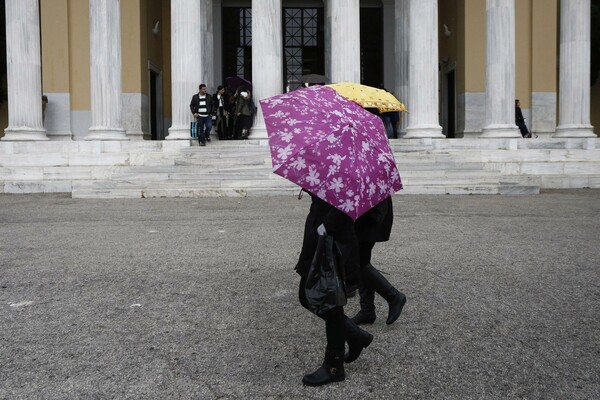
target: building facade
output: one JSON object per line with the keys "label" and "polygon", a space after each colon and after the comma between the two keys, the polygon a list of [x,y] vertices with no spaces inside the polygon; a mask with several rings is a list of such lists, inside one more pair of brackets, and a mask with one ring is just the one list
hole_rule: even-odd
{"label": "building facade", "polygon": [[[4,140],[158,140],[189,139],[189,101],[200,83],[206,83],[211,94],[229,76],[240,76],[252,82],[255,101],[298,87],[301,75],[324,74],[330,82],[350,81],[385,87],[406,104],[410,112],[403,118],[402,134],[404,138],[521,137],[515,125],[514,100],[519,99],[530,130],[546,137],[595,137],[593,125],[600,126],[600,83],[590,86],[591,0],[122,0],[2,0],[7,34],[1,40],[6,56],[2,71],[4,98],[0,98],[0,137]],[[267,137],[259,108],[252,136],[258,138]]]}

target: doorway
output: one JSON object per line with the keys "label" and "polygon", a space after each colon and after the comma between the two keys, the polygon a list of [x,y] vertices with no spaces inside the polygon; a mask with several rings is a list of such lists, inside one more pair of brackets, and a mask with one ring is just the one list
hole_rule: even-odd
{"label": "doorway", "polygon": [[455,80],[455,68],[443,74],[444,76],[442,86],[442,102],[443,100],[442,109],[442,125],[444,134],[448,138],[456,138],[456,106],[455,101],[456,97]]}
{"label": "doorway", "polygon": [[162,99],[162,73],[159,68],[151,63],[149,63],[149,121],[151,140],[165,140],[165,130],[163,126]]}

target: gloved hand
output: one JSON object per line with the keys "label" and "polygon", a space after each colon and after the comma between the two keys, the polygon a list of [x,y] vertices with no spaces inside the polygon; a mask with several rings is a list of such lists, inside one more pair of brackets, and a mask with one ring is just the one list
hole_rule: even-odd
{"label": "gloved hand", "polygon": [[317,227],[317,231],[318,235],[323,236],[325,236],[327,233],[324,225],[322,224],[321,224]]}

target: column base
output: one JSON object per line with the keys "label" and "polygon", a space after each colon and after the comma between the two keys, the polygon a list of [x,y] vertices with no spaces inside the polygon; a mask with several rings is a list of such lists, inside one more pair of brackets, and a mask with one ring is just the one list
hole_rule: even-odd
{"label": "column base", "polygon": [[482,128],[482,134],[478,137],[483,138],[523,138],[517,126],[515,125],[489,125],[489,126]]}
{"label": "column base", "polygon": [[422,125],[420,126],[410,126],[406,128],[406,134],[401,138],[406,139],[429,138],[437,138],[444,139],[445,137],[442,133],[442,127],[438,125]]}
{"label": "column base", "polygon": [[172,127],[168,129],[168,136],[164,139],[169,140],[190,140],[194,139],[191,136],[190,132],[190,128],[188,128]]}
{"label": "column base", "polygon": [[89,132],[85,139],[86,140],[129,140],[125,132],[125,130],[121,129],[92,128],[87,131]]}
{"label": "column base", "polygon": [[38,129],[25,127],[23,128],[12,128],[8,127],[5,131],[5,136],[0,140],[7,141],[46,141],[50,140],[46,134],[46,129]]}
{"label": "column base", "polygon": [[250,134],[249,139],[268,139],[268,134],[265,126],[261,126],[255,126],[250,129]]}
{"label": "column base", "polygon": [[555,134],[551,137],[558,138],[576,138],[597,137],[593,130],[593,127],[590,125],[559,125],[556,129]]}

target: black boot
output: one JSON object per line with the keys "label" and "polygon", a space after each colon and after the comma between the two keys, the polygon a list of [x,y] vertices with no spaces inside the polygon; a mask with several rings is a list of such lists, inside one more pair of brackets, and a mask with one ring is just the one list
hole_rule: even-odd
{"label": "black boot", "polygon": [[344,360],[346,363],[350,363],[354,361],[359,357],[362,350],[370,345],[373,339],[373,335],[368,332],[361,329],[350,319],[346,319],[345,330],[346,341],[348,344],[348,351],[345,355]]}
{"label": "black boot", "polygon": [[399,317],[406,302],[406,296],[393,287],[391,283],[375,268],[370,264],[361,270],[361,277],[365,285],[366,286],[371,288],[381,296],[388,302],[389,308],[388,317],[385,323],[389,325],[396,321],[398,317]]}
{"label": "black boot", "polygon": [[[363,285],[358,289],[358,293],[360,296],[360,311],[351,319],[356,325],[371,324],[374,322],[377,317],[375,314],[375,292],[369,287]],[[362,270],[361,272],[361,278],[362,276]]]}
{"label": "black boot", "polygon": [[302,380],[303,384],[310,386],[321,386],[326,384],[345,380],[344,361],[343,356],[344,358],[343,350],[342,352],[326,349],[325,358],[322,365],[313,373],[305,375]]}

